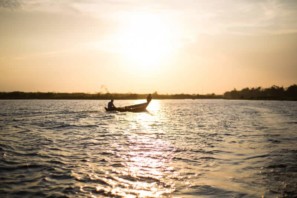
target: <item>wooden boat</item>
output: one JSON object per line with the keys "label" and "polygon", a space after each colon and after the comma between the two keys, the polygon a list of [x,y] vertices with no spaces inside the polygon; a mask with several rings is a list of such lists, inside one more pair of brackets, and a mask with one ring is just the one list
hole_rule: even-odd
{"label": "wooden boat", "polygon": [[139,104],[133,105],[122,107],[117,107],[113,109],[109,109],[105,107],[105,110],[108,111],[112,111],[127,112],[142,112],[146,111],[147,106],[149,105],[150,101],[147,101],[149,102]]}

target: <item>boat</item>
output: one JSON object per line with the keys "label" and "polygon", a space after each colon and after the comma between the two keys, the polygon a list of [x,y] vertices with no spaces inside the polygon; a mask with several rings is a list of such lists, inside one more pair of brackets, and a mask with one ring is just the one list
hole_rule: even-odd
{"label": "boat", "polygon": [[150,101],[147,101],[149,102],[133,105],[121,107],[117,107],[112,109],[109,109],[105,107],[105,110],[108,111],[112,111],[127,112],[142,112],[146,111],[147,106],[149,105]]}

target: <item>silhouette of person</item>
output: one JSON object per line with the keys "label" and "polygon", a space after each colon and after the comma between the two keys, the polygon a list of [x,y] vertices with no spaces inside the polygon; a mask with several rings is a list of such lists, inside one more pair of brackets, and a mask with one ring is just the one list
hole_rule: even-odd
{"label": "silhouette of person", "polygon": [[116,108],[113,103],[114,100],[112,98],[111,100],[108,104],[108,109],[113,110],[111,109],[116,109]]}
{"label": "silhouette of person", "polygon": [[150,93],[147,97],[147,103],[149,103],[152,99],[152,95]]}

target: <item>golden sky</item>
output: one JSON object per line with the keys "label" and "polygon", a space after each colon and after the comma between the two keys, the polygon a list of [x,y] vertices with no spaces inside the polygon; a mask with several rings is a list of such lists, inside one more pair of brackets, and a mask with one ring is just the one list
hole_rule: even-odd
{"label": "golden sky", "polygon": [[297,82],[297,0],[211,0],[65,0],[61,1],[47,0],[0,0],[0,91],[44,91],[67,92],[98,92],[107,89],[111,92],[125,93],[130,92],[145,93],[157,91],[159,93],[215,93],[220,94],[235,88],[253,87],[257,86],[268,87],[273,85],[288,86]]}

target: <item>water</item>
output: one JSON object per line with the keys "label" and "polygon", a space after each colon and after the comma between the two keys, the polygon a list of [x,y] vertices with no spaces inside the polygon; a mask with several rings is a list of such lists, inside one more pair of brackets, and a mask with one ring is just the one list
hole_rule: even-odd
{"label": "water", "polygon": [[[189,100],[167,100],[161,101],[153,100],[147,113],[106,113],[103,108],[107,101],[65,100],[14,100],[0,102],[0,197],[154,197],[297,197],[297,102],[269,101]],[[116,106],[126,105],[142,101],[115,101]]]}

